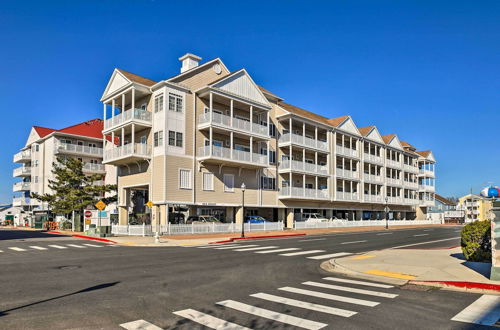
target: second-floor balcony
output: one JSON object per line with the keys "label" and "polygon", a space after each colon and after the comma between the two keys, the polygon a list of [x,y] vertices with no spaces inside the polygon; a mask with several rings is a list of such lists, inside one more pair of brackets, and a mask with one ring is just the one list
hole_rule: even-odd
{"label": "second-floor balcony", "polygon": [[370,154],[365,152],[363,155],[363,159],[364,161],[376,164],[382,165],[383,163],[383,158],[377,155]]}
{"label": "second-floor balcony", "polygon": [[359,180],[359,172],[357,171],[348,170],[348,169],[337,168],[335,173],[337,177],[347,179]]}
{"label": "second-floor balcony", "polygon": [[413,165],[407,164],[403,164],[403,168],[405,172],[411,173],[415,173],[415,174],[419,172],[419,171],[418,167]]}
{"label": "second-floor balcony", "polygon": [[87,163],[83,165],[83,172],[92,173],[100,173],[104,174],[105,172],[105,166],[106,165],[102,164]]}
{"label": "second-floor balcony", "polygon": [[336,154],[340,156],[343,156],[355,158],[359,158],[359,151],[355,149],[348,148],[344,146],[338,145],[336,145]]}
{"label": "second-floor balcony", "polygon": [[254,168],[257,167],[268,167],[268,156],[256,153],[213,145],[211,151],[209,146],[203,146],[198,149],[198,159],[201,161],[205,161],[218,164],[233,166]]}
{"label": "second-floor balcony", "polygon": [[386,166],[399,169],[400,167],[401,169],[401,165],[400,161],[388,159],[386,159]]}
{"label": "second-floor balcony", "polygon": [[13,199],[13,206],[18,206],[18,207],[22,206],[26,206],[30,205],[30,200],[28,198],[24,197],[16,197],[14,198]]}
{"label": "second-floor balcony", "polygon": [[396,196],[387,196],[387,203],[392,204],[403,204],[403,198]]}
{"label": "second-floor balcony", "polygon": [[382,195],[366,194],[364,196],[364,200],[365,202],[376,203],[382,203],[383,201]]}
{"label": "second-floor balcony", "polygon": [[404,198],[404,204],[409,205],[417,205],[419,204],[419,200],[418,199],[408,198]]}
{"label": "second-floor balcony", "polygon": [[134,163],[138,161],[149,159],[151,158],[151,146],[147,144],[137,143],[130,143],[125,145],[115,147],[114,145],[112,148],[105,150],[104,154],[103,163],[104,164],[120,165],[130,163]]}
{"label": "second-floor balcony", "polygon": [[424,192],[433,192],[435,191],[435,187],[430,185],[421,184],[418,186],[418,190]]}
{"label": "second-floor balcony", "polygon": [[104,123],[104,131],[108,131],[130,124],[134,123],[141,127],[152,127],[152,117],[151,112],[141,109],[133,109],[127,110],[119,114],[108,119]]}
{"label": "second-floor balcony", "polygon": [[328,200],[329,196],[328,189],[318,189],[298,187],[282,187],[279,192],[279,199],[299,199],[320,200]]}
{"label": "second-floor balcony", "polygon": [[66,154],[82,155],[86,155],[94,157],[99,157],[99,158],[103,156],[103,148],[98,147],[94,147],[82,145],[66,143],[56,143],[55,153]]}
{"label": "second-floor balcony", "polygon": [[31,183],[29,182],[18,182],[13,185],[13,191],[16,192],[25,191],[29,191],[31,187]]}
{"label": "second-floor balcony", "polygon": [[401,186],[402,184],[402,180],[397,178],[394,178],[386,177],[386,182],[388,185],[397,186]]}
{"label": "second-floor balcony", "polygon": [[20,167],[13,170],[13,177],[26,177],[31,176],[31,167],[30,167],[22,166],[24,167]]}
{"label": "second-floor balcony", "polygon": [[418,184],[417,182],[403,181],[403,186],[406,188],[417,190],[418,188]]}
{"label": "second-floor balcony", "polygon": [[215,112],[212,113],[212,120],[210,120],[210,113],[209,112],[199,115],[198,128],[202,128],[209,127],[210,125],[218,127],[230,129],[242,132],[242,133],[256,135],[263,138],[269,138],[269,131],[268,127],[260,124],[255,123],[251,123],[250,120],[246,120],[238,118],[225,115]]}
{"label": "second-floor balcony", "polygon": [[29,150],[24,150],[20,152],[19,152],[14,155],[13,160],[16,163],[26,163],[31,161],[31,151]]}
{"label": "second-floor balcony", "polygon": [[293,160],[282,160],[280,164],[279,163],[279,168],[280,172],[287,171],[291,171],[305,173],[315,175],[328,175],[328,168],[327,166],[310,163],[301,161]]}
{"label": "second-floor balcony", "polygon": [[296,145],[303,147],[314,149],[325,152],[329,152],[328,143],[325,141],[320,140],[316,140],[307,136],[300,135],[292,133],[284,133],[279,139],[279,146],[281,147],[291,143],[291,144]]}
{"label": "second-floor balcony", "polygon": [[359,201],[359,196],[357,192],[347,192],[337,191],[335,197],[336,200],[341,201]]}
{"label": "second-floor balcony", "polygon": [[370,183],[382,184],[384,183],[383,176],[379,175],[370,174],[364,173],[364,178],[365,182]]}
{"label": "second-floor balcony", "polygon": [[421,176],[433,178],[435,177],[435,175],[434,171],[426,169],[419,169],[418,173],[420,177]]}

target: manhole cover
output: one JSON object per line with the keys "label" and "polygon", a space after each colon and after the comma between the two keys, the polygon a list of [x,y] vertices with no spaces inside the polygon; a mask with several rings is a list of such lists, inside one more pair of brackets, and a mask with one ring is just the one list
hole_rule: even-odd
{"label": "manhole cover", "polygon": [[55,268],[57,269],[64,270],[68,270],[81,268],[81,266],[77,265],[64,265],[66,266],[60,266]]}

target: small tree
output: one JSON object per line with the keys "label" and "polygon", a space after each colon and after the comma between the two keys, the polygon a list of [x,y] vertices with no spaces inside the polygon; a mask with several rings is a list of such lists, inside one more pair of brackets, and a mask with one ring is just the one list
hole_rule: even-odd
{"label": "small tree", "polygon": [[[65,214],[67,216],[74,211],[83,214],[83,209],[93,207],[97,201],[102,200],[107,204],[117,201],[116,193],[117,188],[116,185],[95,185],[96,181],[102,180],[102,176],[98,174],[90,175],[86,175],[83,171],[83,162],[77,159],[71,158],[58,158],[53,165],[52,173],[54,174],[54,180],[49,180],[49,187],[53,193],[42,194],[32,193],[31,198],[36,199],[42,202],[46,202],[53,213]],[[110,197],[105,197],[106,193],[113,193]]]}
{"label": "small tree", "polygon": [[491,228],[490,221],[475,221],[464,226],[461,233],[461,245],[463,254],[468,261],[486,262],[490,262],[492,257],[491,246]]}

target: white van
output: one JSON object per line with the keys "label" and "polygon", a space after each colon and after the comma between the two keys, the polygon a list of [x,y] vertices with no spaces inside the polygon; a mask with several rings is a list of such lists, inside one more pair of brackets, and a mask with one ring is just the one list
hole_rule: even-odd
{"label": "white van", "polygon": [[302,221],[309,222],[327,222],[330,220],[318,213],[303,213],[302,216]]}

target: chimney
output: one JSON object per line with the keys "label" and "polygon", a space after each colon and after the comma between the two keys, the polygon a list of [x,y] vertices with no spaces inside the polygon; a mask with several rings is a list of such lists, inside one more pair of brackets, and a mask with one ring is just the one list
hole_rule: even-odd
{"label": "chimney", "polygon": [[199,62],[202,58],[193,54],[190,53],[187,53],[178,59],[182,62],[182,66],[180,72],[182,73],[193,68],[198,66]]}

